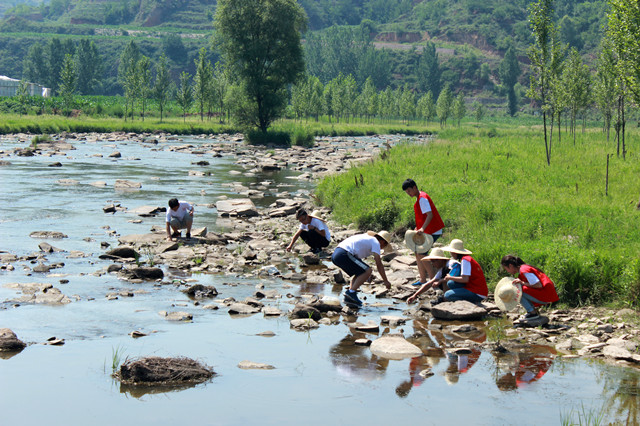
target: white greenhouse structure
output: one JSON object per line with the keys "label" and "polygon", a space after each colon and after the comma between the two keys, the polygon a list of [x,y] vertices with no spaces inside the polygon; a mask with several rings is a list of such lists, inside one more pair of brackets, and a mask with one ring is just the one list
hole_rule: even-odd
{"label": "white greenhouse structure", "polygon": [[[17,96],[21,80],[15,79],[5,76],[0,75],[0,96],[7,97]],[[27,92],[30,96],[49,97],[51,90],[41,85],[34,83],[28,83],[28,88]]]}

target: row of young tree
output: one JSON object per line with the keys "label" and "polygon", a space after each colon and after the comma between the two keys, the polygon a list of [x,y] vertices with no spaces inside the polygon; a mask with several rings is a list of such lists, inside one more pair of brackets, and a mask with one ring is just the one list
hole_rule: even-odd
{"label": "row of young tree", "polygon": [[[464,95],[461,91],[455,96],[448,86],[441,90],[436,100],[431,91],[421,95],[406,85],[402,88],[377,90],[371,78],[367,79],[360,90],[353,75],[344,76],[340,75],[324,85],[316,76],[308,76],[291,89],[291,107],[296,119],[307,119],[312,118],[318,121],[320,116],[326,116],[331,120],[349,122],[357,119],[369,122],[375,119],[385,121],[400,119],[407,123],[411,120],[430,121],[437,118],[442,127],[446,126],[448,119],[452,118],[457,121],[458,125],[467,112]],[[476,101],[473,106],[476,119],[481,120],[486,112],[484,106]]]}
{"label": "row of young tree", "polygon": [[531,62],[531,83],[527,95],[538,102],[542,112],[546,161],[550,165],[552,152],[553,132],[557,128],[557,138],[561,138],[561,125],[563,117],[569,120],[569,130],[573,137],[574,145],[578,119],[582,116],[583,130],[586,112],[594,106],[601,112],[604,130],[608,141],[613,121],[618,156],[626,157],[625,132],[626,110],[631,104],[640,105],[640,45],[638,37],[640,33],[640,11],[635,0],[608,0],[610,8],[607,17],[608,23],[593,73],[583,62],[578,51],[562,43],[558,34],[558,29],[553,21],[553,0],[538,0],[531,4],[529,20],[534,40],[528,51]]}

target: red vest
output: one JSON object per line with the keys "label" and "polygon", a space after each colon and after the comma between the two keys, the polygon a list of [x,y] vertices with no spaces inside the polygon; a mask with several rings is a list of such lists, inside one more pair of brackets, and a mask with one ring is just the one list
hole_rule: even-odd
{"label": "red vest", "polygon": [[420,194],[414,206],[414,210],[416,223],[416,228],[420,230],[426,220],[427,214],[423,214],[419,204],[420,198],[425,198],[429,203],[433,216],[430,222],[427,226],[424,232],[428,234],[432,234],[440,229],[444,228],[444,224],[434,204],[429,195],[422,191],[420,191]]}
{"label": "red vest", "polygon": [[520,266],[520,273],[518,277],[522,282],[528,282],[525,276],[526,273],[531,273],[535,275],[543,286],[540,288],[535,288],[524,285],[522,286],[523,292],[545,303],[551,303],[559,300],[554,284],[549,277],[540,270],[530,265],[524,264]]}
{"label": "red vest", "polygon": [[465,286],[466,289],[472,292],[485,297],[488,295],[488,289],[483,271],[478,262],[469,255],[466,255],[461,258],[471,263],[471,274],[468,281]]}

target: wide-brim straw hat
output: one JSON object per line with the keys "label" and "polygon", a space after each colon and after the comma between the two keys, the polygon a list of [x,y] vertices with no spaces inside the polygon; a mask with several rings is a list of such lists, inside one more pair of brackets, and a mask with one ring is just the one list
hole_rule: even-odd
{"label": "wide-brim straw hat", "polygon": [[386,253],[393,250],[391,243],[391,234],[387,231],[383,230],[378,232],[372,231],[367,231],[367,234],[371,236],[377,236],[383,239],[387,242],[387,246],[383,249]]}
{"label": "wide-brim straw hat", "polygon": [[434,241],[432,235],[423,232],[419,232],[414,230],[407,230],[405,234],[405,243],[410,250],[416,253],[422,254],[427,253],[432,246]]}
{"label": "wide-brim straw hat", "polygon": [[425,256],[425,259],[430,260],[450,260],[450,257],[446,256],[445,251],[440,248],[437,247],[432,249],[428,256]]}
{"label": "wide-brim straw hat", "polygon": [[322,216],[322,212],[319,210],[315,210],[308,215],[315,218],[316,218],[322,221],[324,221],[323,217]]}
{"label": "wide-brim straw hat", "polygon": [[459,254],[468,255],[472,254],[471,250],[464,249],[464,245],[462,240],[458,239],[453,239],[449,244],[448,246],[442,248],[442,250]]}
{"label": "wide-brim straw hat", "polygon": [[508,312],[516,308],[520,302],[522,295],[522,286],[519,284],[515,284],[512,282],[516,279],[512,277],[505,277],[500,280],[495,289],[494,294],[494,301],[501,311]]}

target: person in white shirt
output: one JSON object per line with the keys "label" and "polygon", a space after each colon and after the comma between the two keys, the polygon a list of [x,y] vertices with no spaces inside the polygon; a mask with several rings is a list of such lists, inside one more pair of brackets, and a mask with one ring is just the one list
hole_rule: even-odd
{"label": "person in white shirt", "polygon": [[286,251],[290,251],[299,237],[311,248],[312,253],[319,253],[324,248],[329,245],[331,238],[330,232],[325,222],[315,216],[310,215],[303,209],[301,209],[296,212],[296,217],[300,224],[299,230],[294,235],[290,243],[286,248]]}
{"label": "person in white shirt", "polygon": [[173,241],[173,238],[179,238],[181,235],[180,229],[187,229],[186,238],[191,238],[191,230],[193,222],[194,206],[188,202],[180,201],[176,198],[173,198],[168,201],[169,207],[166,214],[166,226],[167,240]]}
{"label": "person in white shirt", "polygon": [[390,245],[390,241],[391,235],[386,231],[381,231],[377,233],[370,231],[369,232],[352,236],[341,242],[332,255],[332,262],[353,278],[351,278],[350,288],[345,292],[344,299],[346,304],[352,306],[361,307],[362,303],[357,296],[357,289],[367,280],[371,277],[372,269],[361,260],[373,254],[376,263],[377,269],[387,289],[391,289],[391,285],[387,278],[380,254],[381,250]]}

